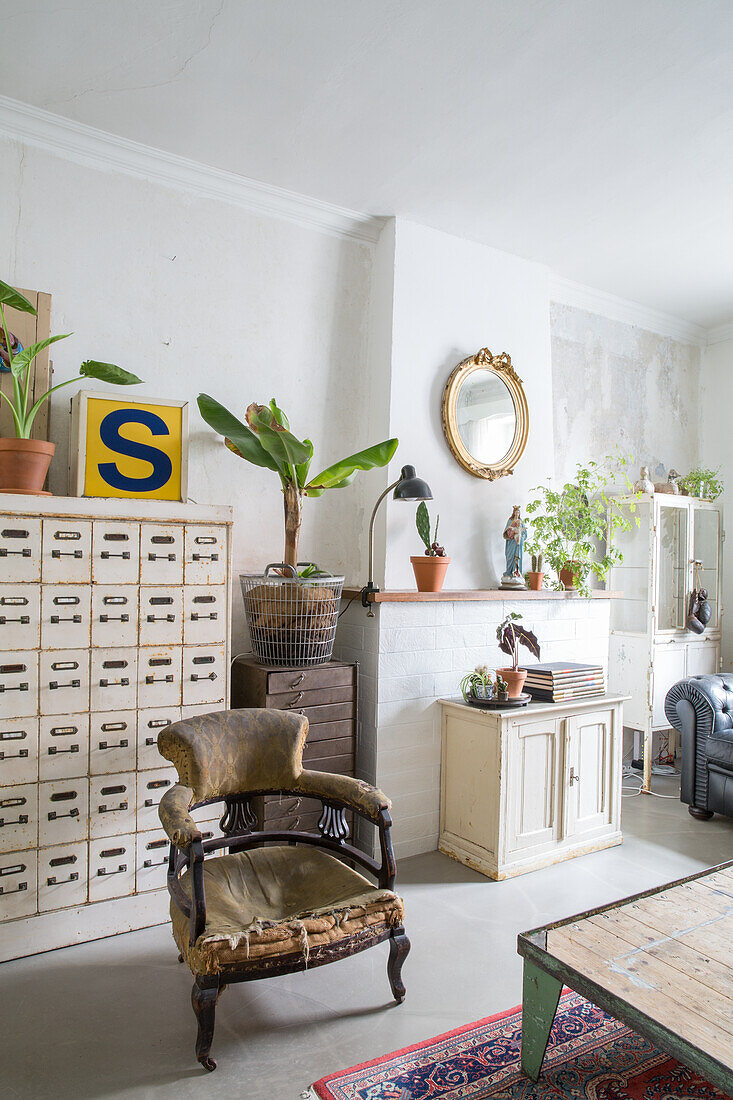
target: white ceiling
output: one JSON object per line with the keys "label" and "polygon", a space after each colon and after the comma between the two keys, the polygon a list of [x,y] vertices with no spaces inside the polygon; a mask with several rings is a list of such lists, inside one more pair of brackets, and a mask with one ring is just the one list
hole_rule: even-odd
{"label": "white ceiling", "polygon": [[122,136],[365,213],[395,214],[544,263],[561,275],[710,328],[733,319],[733,2],[724,0],[152,0],[0,0],[2,36],[1,93]]}

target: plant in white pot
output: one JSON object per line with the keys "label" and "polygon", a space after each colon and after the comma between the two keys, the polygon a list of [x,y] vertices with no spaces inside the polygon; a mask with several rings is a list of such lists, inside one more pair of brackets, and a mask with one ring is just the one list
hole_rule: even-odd
{"label": "plant in white pot", "polygon": [[10,373],[12,381],[12,398],[0,390],[0,397],[10,408],[16,437],[0,437],[0,492],[22,493],[41,495],[49,466],[55,450],[55,443],[30,438],[35,418],[43,404],[54,392],[83,378],[91,378],[118,385],[140,384],[142,380],[135,375],[113,364],[89,360],[82,362],[77,376],[53,386],[33,402],[31,401],[34,361],[40,352],[53,343],[67,338],[72,334],[63,334],[46,338],[21,350],[18,340],[9,332],[5,311],[6,306],[35,316],[37,310],[22,294],[0,280],[0,321],[4,340],[3,373]]}
{"label": "plant in white pot", "polygon": [[434,532],[431,540],[431,526],[429,512],[425,502],[421,501],[416,511],[416,527],[425,548],[424,555],[411,555],[411,562],[415,576],[418,592],[441,592],[446,572],[451,559],[446,554],[445,548],[438,543],[437,539],[440,516],[437,516]]}
{"label": "plant in white pot", "polygon": [[513,658],[511,667],[497,669],[497,673],[508,685],[509,698],[516,698],[521,694],[527,675],[527,670],[519,667],[519,645],[524,645],[535,657],[540,658],[540,647],[535,634],[517,623],[523,617],[518,613],[512,612],[499,624],[496,634],[500,650]]}

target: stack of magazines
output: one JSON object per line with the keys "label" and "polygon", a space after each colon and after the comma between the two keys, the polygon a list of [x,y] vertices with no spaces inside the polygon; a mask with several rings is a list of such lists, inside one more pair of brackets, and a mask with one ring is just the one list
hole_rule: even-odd
{"label": "stack of magazines", "polygon": [[571,662],[554,662],[540,663],[528,666],[528,674],[524,689],[536,699],[553,702],[563,702],[603,694],[605,690],[603,666]]}

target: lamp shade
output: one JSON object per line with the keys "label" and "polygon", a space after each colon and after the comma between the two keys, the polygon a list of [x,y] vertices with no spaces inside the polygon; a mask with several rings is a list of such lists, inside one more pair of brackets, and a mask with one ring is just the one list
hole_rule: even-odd
{"label": "lamp shade", "polygon": [[393,499],[407,501],[432,500],[433,496],[430,488],[426,482],[416,476],[415,468],[411,466],[403,466],[401,472],[401,478],[394,490]]}

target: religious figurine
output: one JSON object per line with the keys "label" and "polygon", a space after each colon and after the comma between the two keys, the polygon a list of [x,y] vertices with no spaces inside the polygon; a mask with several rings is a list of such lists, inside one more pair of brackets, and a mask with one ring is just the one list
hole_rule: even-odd
{"label": "religious figurine", "polygon": [[526,589],[522,568],[523,550],[527,535],[527,531],[520,514],[520,506],[514,506],[511,516],[508,521],[503,534],[505,541],[506,570],[501,580],[500,589]]}
{"label": "religious figurine", "polygon": [[651,481],[649,467],[643,465],[640,469],[640,479],[635,483],[634,488],[635,492],[650,494],[654,494],[654,483]]}

